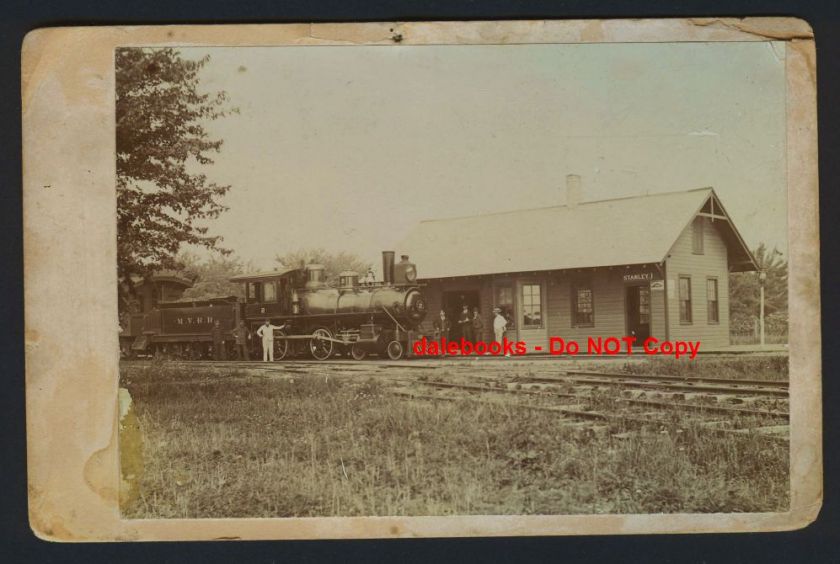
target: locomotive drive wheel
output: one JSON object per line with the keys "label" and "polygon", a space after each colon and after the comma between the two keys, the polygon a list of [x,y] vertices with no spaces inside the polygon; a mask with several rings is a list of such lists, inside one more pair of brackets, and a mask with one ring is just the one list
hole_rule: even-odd
{"label": "locomotive drive wheel", "polygon": [[331,340],[332,336],[331,332],[327,329],[322,327],[313,331],[311,340],[309,342],[310,353],[315,359],[323,361],[329,359],[333,352],[334,344]]}
{"label": "locomotive drive wheel", "polygon": [[[276,338],[273,342],[274,352],[274,361],[283,360],[287,356],[289,349],[289,341],[285,339],[280,339]],[[286,336],[284,332],[280,331],[277,336],[280,337],[284,337]]]}
{"label": "locomotive drive wheel", "polygon": [[386,354],[390,360],[398,360],[402,358],[405,352],[405,348],[401,342],[396,340],[392,340],[394,341],[389,342],[386,348]]}
{"label": "locomotive drive wheel", "polygon": [[367,355],[367,351],[358,345],[355,344],[351,346],[350,351],[353,359],[359,361],[364,360]]}

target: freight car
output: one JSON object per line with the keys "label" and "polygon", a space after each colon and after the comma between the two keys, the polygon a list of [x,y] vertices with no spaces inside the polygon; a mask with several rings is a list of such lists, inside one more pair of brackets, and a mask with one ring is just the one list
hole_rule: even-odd
{"label": "freight car", "polygon": [[183,301],[162,303],[143,317],[141,324],[123,335],[122,341],[131,345],[122,349],[129,354],[159,354],[181,358],[206,358],[212,355],[212,329],[216,321],[220,322],[228,358],[235,349],[232,331],[243,320],[253,337],[249,341],[252,355],[259,355],[261,345],[254,332],[266,319],[284,328],[275,332],[275,361],[304,354],[321,361],[338,354],[348,355],[359,361],[371,353],[397,359],[406,355],[415,331],[426,315],[426,302],[417,283],[417,268],[406,256],[396,265],[393,251],[384,251],[383,255],[383,280],[379,282],[360,282],[358,273],[350,271],[341,272],[336,287],[326,285],[324,265],[311,264],[298,268],[237,276],[230,280],[244,284],[244,300],[230,297],[199,301]]}

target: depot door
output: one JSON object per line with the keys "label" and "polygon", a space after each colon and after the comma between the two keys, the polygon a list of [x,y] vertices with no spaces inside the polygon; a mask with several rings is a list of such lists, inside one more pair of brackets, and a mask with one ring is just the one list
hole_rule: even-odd
{"label": "depot door", "polygon": [[627,327],[627,334],[635,336],[639,344],[650,336],[650,289],[649,285],[639,285],[635,286],[628,286],[625,290],[626,294],[625,299]]}
{"label": "depot door", "polygon": [[525,343],[527,353],[538,353],[548,351],[548,332],[546,320],[548,311],[545,297],[546,282],[541,279],[529,279],[518,280],[517,286],[517,314],[516,318],[518,327],[517,340]]}
{"label": "depot door", "polygon": [[452,340],[460,339],[462,336],[460,323],[458,323],[465,305],[469,308],[471,318],[474,307],[480,309],[479,294],[478,290],[469,290],[465,291],[449,291],[443,292],[442,301],[444,311],[451,324],[451,328],[449,338]]}

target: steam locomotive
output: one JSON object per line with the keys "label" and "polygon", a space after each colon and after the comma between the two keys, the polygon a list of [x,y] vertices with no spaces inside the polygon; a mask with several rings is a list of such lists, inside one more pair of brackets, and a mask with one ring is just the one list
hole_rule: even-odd
{"label": "steam locomotive", "polygon": [[230,280],[245,284],[245,298],[223,297],[192,301],[179,300],[158,303],[145,314],[135,315],[121,335],[121,348],[124,355],[152,354],[176,358],[207,358],[214,355],[212,331],[217,321],[224,337],[224,349],[229,359],[235,349],[233,331],[243,320],[251,336],[248,346],[252,355],[260,354],[261,343],[254,333],[265,320],[284,327],[275,333],[274,360],[304,355],[324,361],[338,354],[348,355],[359,361],[371,353],[397,360],[407,354],[414,332],[426,316],[426,302],[418,284],[416,266],[404,255],[399,263],[395,264],[393,251],[383,251],[383,278],[381,282],[361,281],[358,273],[351,271],[340,272],[337,288],[326,285],[324,265],[310,264],[297,268],[236,276]]}

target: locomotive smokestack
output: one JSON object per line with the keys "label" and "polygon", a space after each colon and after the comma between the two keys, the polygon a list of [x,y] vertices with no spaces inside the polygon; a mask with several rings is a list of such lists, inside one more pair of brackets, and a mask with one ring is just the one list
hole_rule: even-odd
{"label": "locomotive smokestack", "polygon": [[395,251],[382,251],[383,271],[383,282],[386,284],[393,284],[394,280],[394,275]]}

